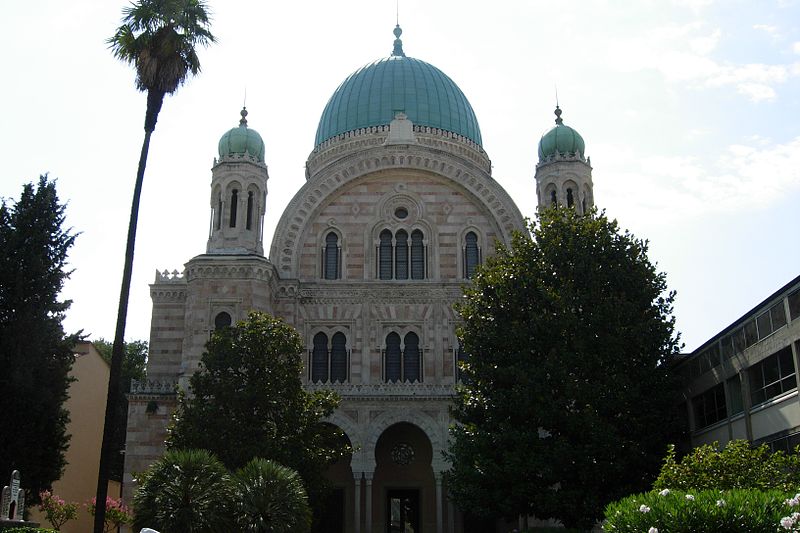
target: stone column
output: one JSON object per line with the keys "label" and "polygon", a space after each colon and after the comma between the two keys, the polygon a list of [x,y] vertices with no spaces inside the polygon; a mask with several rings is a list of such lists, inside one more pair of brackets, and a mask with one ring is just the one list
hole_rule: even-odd
{"label": "stone column", "polygon": [[366,497],[365,504],[365,512],[366,518],[365,533],[372,533],[372,522],[373,518],[372,503],[372,483],[374,472],[364,472]]}
{"label": "stone column", "polygon": [[360,510],[361,494],[361,480],[362,472],[353,472],[354,480],[354,512],[353,516],[354,528],[354,533],[361,533],[361,514]]}
{"label": "stone column", "polygon": [[435,474],[436,498],[436,533],[443,533],[443,502],[442,479],[442,475],[440,471]]}

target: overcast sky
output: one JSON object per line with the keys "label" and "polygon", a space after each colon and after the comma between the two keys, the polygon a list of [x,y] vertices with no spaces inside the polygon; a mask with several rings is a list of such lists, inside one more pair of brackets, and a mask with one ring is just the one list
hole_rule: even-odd
{"label": "overcast sky", "polygon": [[[508,190],[526,217],[536,213],[534,175],[538,140],[553,124],[556,85],[565,123],[581,132],[592,161],[596,203],[638,237],[650,239],[650,256],[677,292],[676,323],[688,350],[696,347],[800,273],[800,0],[716,1],[708,0],[563,1],[401,0],[400,15],[405,53],[439,67],[461,87],[477,114],[495,179]],[[166,100],[153,137],[144,185],[127,333],[127,339],[148,339],[151,308],[148,287],[157,269],[181,270],[188,259],[205,251],[208,229],[210,172],[220,135],[237,124],[246,90],[249,125],[264,137],[269,175],[265,247],[268,251],[278,217],[304,181],[304,163],[313,146],[318,119],[331,93],[354,69],[392,52],[395,0],[290,1],[212,0],[213,30],[219,43],[199,51],[203,72]],[[145,95],[135,90],[133,69],[114,60],[103,42],[118,27],[124,2],[104,0],[31,0],[7,5],[0,26],[0,103],[0,146],[3,150],[0,197],[18,198],[22,185],[45,173],[58,180],[59,196],[68,203],[68,224],[81,233],[69,257],[74,272],[63,294],[74,301],[64,324],[69,331],[81,329],[92,338],[113,337],[131,195],[142,138]]]}

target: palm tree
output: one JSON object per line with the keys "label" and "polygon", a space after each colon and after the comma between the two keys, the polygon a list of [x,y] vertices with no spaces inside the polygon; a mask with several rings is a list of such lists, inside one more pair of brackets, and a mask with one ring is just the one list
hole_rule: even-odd
{"label": "palm tree", "polygon": [[236,486],[235,497],[235,515],[239,522],[238,530],[244,533],[306,533],[310,531],[312,516],[303,482],[297,472],[276,462],[259,458],[254,458],[234,474],[234,481]]}
{"label": "palm tree", "polygon": [[134,497],[135,531],[145,527],[155,528],[162,533],[228,533],[235,530],[234,499],[234,486],[224,465],[212,454],[205,450],[170,450],[141,476],[139,486]]}
{"label": "palm tree", "polygon": [[151,135],[154,130],[165,95],[174,93],[190,76],[199,73],[200,66],[195,47],[212,43],[216,40],[209,30],[209,16],[204,0],[139,0],[124,9],[122,24],[107,42],[115,57],[136,67],[136,88],[147,93],[147,104],[144,127],[145,134],[140,156],[131,209],[123,275],[112,355],[97,492],[94,533],[102,533],[103,529],[109,472],[116,452],[113,448],[115,425],[115,402],[118,392],[124,350],[123,346],[131,279],[136,230],[142,185]]}

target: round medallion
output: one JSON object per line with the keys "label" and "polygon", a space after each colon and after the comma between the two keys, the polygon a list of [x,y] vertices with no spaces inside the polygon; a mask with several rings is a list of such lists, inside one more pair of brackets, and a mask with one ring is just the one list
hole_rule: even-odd
{"label": "round medallion", "polygon": [[414,458],[414,449],[409,443],[398,443],[391,449],[391,458],[394,463],[404,466],[409,464]]}

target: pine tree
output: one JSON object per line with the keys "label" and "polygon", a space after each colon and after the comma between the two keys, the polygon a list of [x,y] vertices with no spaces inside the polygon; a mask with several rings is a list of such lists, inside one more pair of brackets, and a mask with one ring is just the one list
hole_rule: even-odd
{"label": "pine tree", "polygon": [[54,182],[41,175],[37,185],[25,184],[19,201],[0,203],[0,331],[0,474],[7,476],[15,469],[20,471],[24,488],[29,490],[29,503],[34,502],[41,490],[47,488],[61,476],[65,463],[64,454],[70,441],[66,431],[69,415],[64,406],[70,382],[69,373],[74,359],[72,350],[79,334],[65,335],[62,321],[71,301],[59,301],[59,294],[71,272],[67,268],[67,254],[76,237],[69,229],[64,229],[65,205],[59,202]]}

